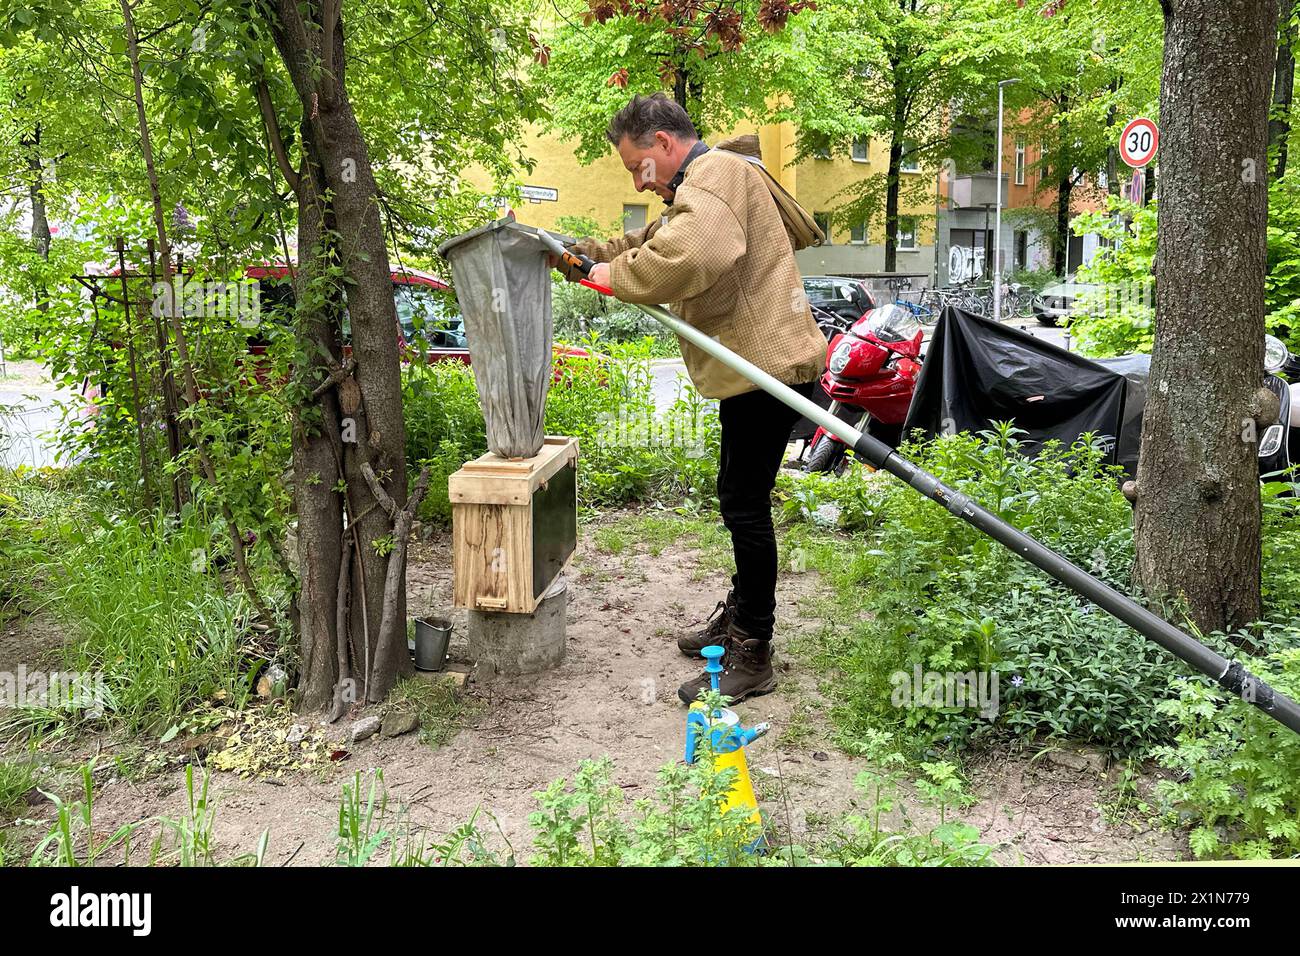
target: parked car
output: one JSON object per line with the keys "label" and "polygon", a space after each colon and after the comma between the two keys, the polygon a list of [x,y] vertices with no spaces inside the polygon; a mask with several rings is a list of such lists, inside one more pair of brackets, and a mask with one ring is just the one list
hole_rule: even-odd
{"label": "parked car", "polygon": [[1077,299],[1086,293],[1097,291],[1099,287],[1092,284],[1074,282],[1073,277],[1067,277],[1065,280],[1045,287],[1040,295],[1034,299],[1032,306],[1035,317],[1040,324],[1053,327],[1067,322],[1075,311]]}
{"label": "parked car", "polygon": [[803,288],[811,306],[817,309],[833,312],[847,320],[850,324],[875,307],[875,303],[866,285],[859,280],[840,276],[805,276],[803,280]]}

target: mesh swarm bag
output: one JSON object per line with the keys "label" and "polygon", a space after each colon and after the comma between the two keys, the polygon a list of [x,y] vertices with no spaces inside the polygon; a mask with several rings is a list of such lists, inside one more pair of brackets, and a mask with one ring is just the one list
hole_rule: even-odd
{"label": "mesh swarm bag", "polygon": [[545,402],[552,375],[551,281],[546,249],[532,230],[508,216],[445,241],[437,250],[451,265],[456,295],[463,315],[476,384],[486,423],[487,441],[490,451],[504,458],[533,457],[543,445]]}

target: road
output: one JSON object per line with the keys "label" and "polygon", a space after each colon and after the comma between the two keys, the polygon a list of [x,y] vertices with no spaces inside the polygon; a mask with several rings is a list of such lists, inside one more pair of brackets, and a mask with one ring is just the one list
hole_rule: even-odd
{"label": "road", "polygon": [[0,467],[15,467],[22,465],[41,467],[55,464],[55,450],[50,434],[61,418],[55,402],[73,397],[52,383],[39,363],[31,361],[7,361],[5,368],[6,374],[0,377]]}

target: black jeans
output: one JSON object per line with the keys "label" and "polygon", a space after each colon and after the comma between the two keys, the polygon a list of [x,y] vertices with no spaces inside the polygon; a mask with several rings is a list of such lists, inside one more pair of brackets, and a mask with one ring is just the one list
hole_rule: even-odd
{"label": "black jeans", "polygon": [[[732,580],[736,604],[734,619],[737,625],[753,638],[770,640],[775,622],[775,592],[778,558],[772,515],[771,493],[798,413],[761,389],[724,399],[720,403],[721,444],[718,491],[722,520],[731,534],[737,571]],[[807,398],[812,394],[814,381],[791,387]]]}

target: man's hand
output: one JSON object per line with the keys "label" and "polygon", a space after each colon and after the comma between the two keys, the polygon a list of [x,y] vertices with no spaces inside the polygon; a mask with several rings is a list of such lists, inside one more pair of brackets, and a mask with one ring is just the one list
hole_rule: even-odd
{"label": "man's hand", "polygon": [[610,288],[610,267],[608,263],[601,262],[594,265],[587,277],[590,281],[605,288]]}

